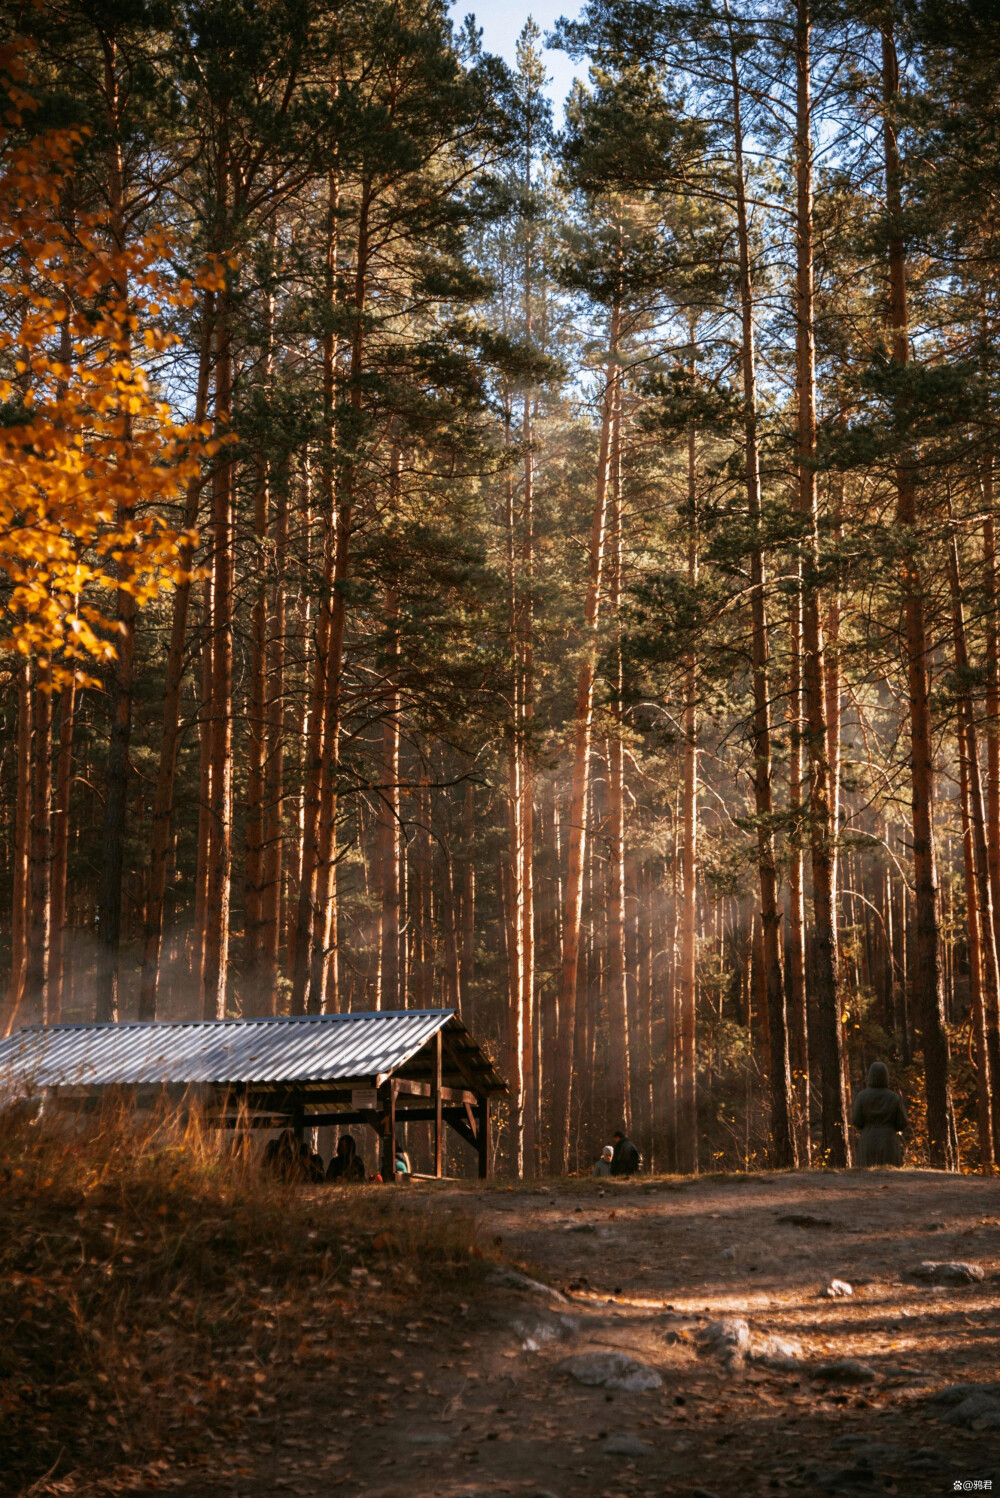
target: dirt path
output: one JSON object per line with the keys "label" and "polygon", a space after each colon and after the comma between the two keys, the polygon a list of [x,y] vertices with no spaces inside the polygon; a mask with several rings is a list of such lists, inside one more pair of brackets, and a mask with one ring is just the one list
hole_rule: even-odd
{"label": "dirt path", "polygon": [[[957,1489],[1000,1492],[1000,1429],[968,1412],[954,1425],[955,1408],[929,1401],[945,1387],[962,1383],[989,1386],[996,1379],[1000,1256],[1000,1183],[924,1172],[850,1172],[699,1181],[569,1182],[549,1189],[451,1186],[399,1190],[397,1212],[475,1212],[484,1242],[559,1293],[534,1290],[499,1271],[467,1299],[443,1290],[401,1313],[374,1293],[352,1320],[345,1364],[304,1371],[292,1398],[251,1408],[237,1437],[220,1437],[213,1459],[196,1471],[164,1468],[161,1481],[130,1490],[148,1495],[165,1487],[194,1498],[253,1498],[289,1493],[304,1498],[475,1498],[504,1494],[528,1498],[631,1498],[638,1495],[899,1494],[903,1498],[940,1498]],[[638,1392],[580,1383],[559,1365],[587,1353],[621,1353],[656,1371],[659,1386]],[[704,1350],[700,1334],[721,1317],[745,1321],[758,1351],[768,1335],[792,1342],[781,1367]],[[925,1260],[974,1262],[985,1279],[959,1288],[920,1285],[906,1271]],[[853,1285],[851,1298],[826,1300],[819,1293],[835,1277]],[[864,1365],[824,1381],[816,1375],[840,1359]]]}

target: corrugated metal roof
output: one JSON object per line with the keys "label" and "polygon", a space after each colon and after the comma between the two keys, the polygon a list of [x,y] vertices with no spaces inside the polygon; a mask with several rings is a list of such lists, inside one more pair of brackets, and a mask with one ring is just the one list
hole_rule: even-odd
{"label": "corrugated metal roof", "polygon": [[[330,1082],[395,1073],[446,1025],[462,1036],[467,1057],[470,1038],[452,1009],[332,1014],[214,1021],[83,1024],[27,1027],[0,1043],[0,1076],[36,1088],[51,1086],[101,1086],[180,1083],[243,1084]],[[475,1042],[471,1046],[487,1089],[505,1086]]]}

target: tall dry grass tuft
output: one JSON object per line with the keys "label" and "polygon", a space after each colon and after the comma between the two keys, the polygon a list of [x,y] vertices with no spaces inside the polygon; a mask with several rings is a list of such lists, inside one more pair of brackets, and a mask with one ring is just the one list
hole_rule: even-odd
{"label": "tall dry grass tuft", "polygon": [[379,1186],[343,1189],[289,1185],[261,1169],[250,1136],[209,1129],[197,1111],[165,1108],[144,1118],[113,1098],[93,1117],[46,1116],[36,1119],[22,1109],[0,1114],[0,1493],[21,1494],[42,1477],[177,1459],[195,1454],[277,1401],[300,1365],[336,1365],[345,1340],[338,1330],[366,1298],[377,1296],[383,1314],[404,1313],[426,1278],[438,1286],[482,1271],[474,1220]]}

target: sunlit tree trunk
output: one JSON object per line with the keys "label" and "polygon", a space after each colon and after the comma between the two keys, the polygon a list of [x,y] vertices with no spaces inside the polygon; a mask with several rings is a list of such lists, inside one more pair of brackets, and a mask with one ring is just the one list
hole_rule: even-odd
{"label": "sunlit tree trunk", "polygon": [[[254,463],[254,556],[255,588],[251,614],[251,646],[248,727],[248,775],[245,858],[245,917],[243,979],[245,996],[258,1013],[262,1003],[269,1010],[272,1006],[271,994],[264,985],[264,892],[266,876],[266,777],[269,721],[267,707],[270,645],[268,619],[270,557],[271,460],[266,451],[257,452]],[[270,288],[265,301],[263,338],[265,355],[263,371],[269,393],[274,370],[274,292]],[[273,276],[279,217],[273,213],[268,232],[268,270]]]}
{"label": "sunlit tree trunk", "polygon": [[267,753],[265,763],[264,872],[261,908],[261,987],[267,1012],[275,1012],[283,910],[282,897],[284,866],[284,812],[285,663],[286,599],[284,574],[287,560],[289,515],[288,472],[285,464],[277,487],[276,502],[274,583],[269,625],[266,714]]}
{"label": "sunlit tree trunk", "polygon": [[784,988],[780,964],[777,878],[771,822],[773,813],[769,686],[769,650],[765,598],[765,573],[761,534],[761,492],[756,380],[755,313],[745,172],[741,88],[736,47],[730,30],[730,51],[735,159],[735,179],[739,259],[744,419],[744,459],[749,518],[753,532],[750,560],[752,640],[754,799],[756,817],[764,980],[771,1037],[771,1155],[774,1166],[795,1164],[795,1143],[791,1125],[791,1079]]}
{"label": "sunlit tree trunk", "polygon": [[958,727],[958,743],[963,840],[963,854],[966,896],[966,924],[969,956],[972,1023],[976,1054],[976,1080],[978,1103],[977,1121],[981,1169],[990,1174],[995,1166],[993,1130],[992,1074],[983,991],[982,944],[982,911],[979,903],[969,787],[969,752],[964,723],[961,718]]}
{"label": "sunlit tree trunk", "polygon": [[399,974],[400,942],[400,701],[397,678],[399,649],[397,632],[398,594],[394,585],[386,590],[385,616],[388,645],[385,669],[388,679],[388,696],[384,712],[381,737],[381,784],[377,822],[377,861],[380,883],[380,975],[379,1000],[381,1008],[391,1010],[400,1009]]}
{"label": "sunlit tree trunk", "polygon": [[5,1000],[4,1034],[8,1034],[15,1024],[22,1000],[27,950],[30,867],[32,758],[32,703],[33,661],[24,659],[17,672],[17,742],[14,834],[12,858],[11,968]]}
{"label": "sunlit tree trunk", "polygon": [[607,888],[606,920],[608,933],[607,982],[609,1040],[609,1094],[613,1114],[631,1131],[631,1084],[626,949],[625,830],[625,789],[623,731],[623,664],[619,614],[622,588],[623,532],[621,468],[622,420],[622,380],[616,381],[609,454],[609,480],[610,486],[607,601],[614,639],[612,654],[611,711],[614,729],[607,742],[608,855],[606,868]]}
{"label": "sunlit tree trunk", "polygon": [[211,557],[201,590],[201,645],[199,667],[199,807],[196,848],[195,906],[192,963],[192,978],[197,982],[197,991],[201,996],[203,986],[211,809],[211,742],[210,719],[212,671],[212,573],[215,561]]}
{"label": "sunlit tree trunk", "polygon": [[[930,707],[929,650],[924,588],[919,561],[917,477],[912,457],[903,457],[896,468],[897,522],[904,538],[901,577],[905,631],[905,659],[909,704],[916,945],[912,992],[923,1043],[929,1153],[932,1165],[955,1168],[954,1127],[949,1079],[949,1046],[945,1023],[941,981],[938,897],[933,830],[933,745]],[[889,318],[892,354],[898,366],[906,366],[910,358],[905,253],[902,231],[902,170],[896,135],[895,117],[899,98],[899,72],[893,30],[887,25],[882,31],[883,134],[886,202],[889,224],[888,266],[890,291]]]}
{"label": "sunlit tree trunk", "polygon": [[[162,943],[177,754],[181,728],[181,697],[186,655],[187,625],[193,579],[191,569],[193,541],[184,539],[179,560],[181,575],[173,594],[170,639],[168,647],[159,758],[153,808],[138,1017],[142,1020],[155,1020]],[[207,408],[211,360],[214,293],[206,291],[201,305],[200,350],[194,416],[197,423],[204,421]],[[185,535],[192,537],[196,526],[203,479],[192,479],[187,490],[184,519]],[[204,825],[207,833],[207,804]]]}
{"label": "sunlit tree trunk", "polygon": [[991,889],[997,946],[1000,950],[1000,593],[998,589],[996,536],[993,513],[994,495],[993,457],[987,455],[982,470],[984,591],[985,595],[986,689],[987,805],[987,827]]}
{"label": "sunlit tree trunk", "polygon": [[789,803],[792,821],[788,852],[789,922],[786,943],[786,985],[788,1004],[791,1060],[794,1068],[798,1115],[797,1139],[800,1161],[807,1166],[811,1161],[810,1083],[806,973],[804,874],[802,841],[803,792],[801,637],[801,594],[797,588],[790,598],[790,673],[787,714],[791,729],[789,752]]}
{"label": "sunlit tree trunk", "polygon": [[24,1001],[32,1022],[49,1022],[50,945],[51,935],[51,867],[52,707],[51,674],[48,662],[38,661],[35,669],[32,696],[32,771],[31,782],[29,904],[24,990]]}
{"label": "sunlit tree trunk", "polygon": [[[206,872],[204,962],[202,985],[204,1019],[222,1019],[226,1014],[230,929],[232,838],[232,676],[233,672],[234,464],[225,454],[217,465],[212,484],[212,533],[213,563],[211,605],[212,669],[208,718],[210,774],[207,865]],[[233,363],[231,311],[227,296],[222,295],[216,331],[215,390],[215,420],[221,430],[227,429],[231,423]],[[226,203],[225,180],[219,190],[219,202]]]}
{"label": "sunlit tree trunk", "polygon": [[[683,762],[683,830],[681,852],[682,909],[680,955],[679,1076],[677,1107],[676,1164],[681,1173],[697,1174],[699,1165],[696,1034],[697,1004],[697,900],[698,778],[697,663],[693,649],[686,656],[684,666]],[[687,581],[693,591],[698,585],[697,435],[693,425],[688,432],[687,469],[688,538],[687,543]]]}
{"label": "sunlit tree trunk", "polygon": [[596,635],[603,580],[611,422],[618,376],[617,357],[621,319],[620,301],[613,301],[609,332],[609,360],[606,372],[595,503],[590,538],[588,583],[584,617],[584,653],[578,674],[573,729],[573,759],[567,836],[567,871],[564,895],[558,1026],[553,1095],[553,1166],[564,1175],[569,1167],[578,970],[586,836],[586,817],[597,648]]}
{"label": "sunlit tree trunk", "polygon": [[[132,726],[136,604],[128,561],[123,558],[117,564],[115,660],[111,669],[109,687],[111,722],[107,756],[98,907],[98,956],[96,977],[95,1018],[100,1023],[119,1019],[119,972],[126,822],[129,775],[129,749]],[[101,37],[104,54],[104,105],[111,142],[108,163],[109,221],[114,248],[121,254],[126,244],[120,87],[116,44],[105,35]],[[122,527],[131,519],[128,501],[119,500],[117,523]],[[132,437],[131,416],[123,415],[123,442],[127,451]],[[128,285],[118,280],[114,290],[123,303],[128,299]],[[122,358],[130,358],[129,335],[123,333]]]}
{"label": "sunlit tree trunk", "polygon": [[472,1022],[472,997],[475,974],[475,877],[476,873],[475,848],[475,784],[470,777],[465,784],[463,800],[462,847],[461,947],[460,956],[460,992],[462,1009],[468,1023]]}
{"label": "sunlit tree trunk", "polygon": [[818,586],[809,574],[819,564],[816,459],[815,367],[810,11],[808,0],[797,0],[796,25],[796,361],[798,506],[807,534],[802,586],[803,686],[810,794],[809,800],[814,932],[814,966],[822,1107],[822,1145],[828,1163],[840,1166],[848,1164],[849,1151],[842,1029],[839,994],[836,922],[836,827],[833,820],[823,643]]}
{"label": "sunlit tree trunk", "polygon": [[[970,667],[966,637],[957,540],[952,535],[949,556],[949,577],[952,605],[953,639],[957,677],[960,684],[959,705],[965,754],[964,772],[968,783],[966,797],[971,822],[975,884],[966,888],[966,900],[973,908],[968,921],[978,923],[979,969],[987,1061],[985,1068],[989,1088],[1000,1075],[1000,968],[996,944],[983,791],[973,702],[968,686]],[[995,1154],[1000,1154],[1000,1116],[1000,1112],[992,1120]]]}
{"label": "sunlit tree trunk", "polygon": [[51,952],[49,994],[50,1020],[56,1023],[60,1021],[68,984],[67,963],[68,959],[67,938],[68,931],[67,890],[70,831],[71,796],[73,776],[73,739],[75,720],[77,686],[75,679],[62,686],[59,698],[59,741],[56,762],[52,823],[51,921]]}

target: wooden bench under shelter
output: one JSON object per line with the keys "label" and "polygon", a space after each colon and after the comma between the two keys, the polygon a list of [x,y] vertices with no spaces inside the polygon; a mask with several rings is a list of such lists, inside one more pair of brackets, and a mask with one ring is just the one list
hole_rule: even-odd
{"label": "wooden bench under shelter", "polygon": [[206,1105],[206,1116],[220,1127],[292,1128],[300,1139],[307,1128],[325,1125],[369,1124],[379,1137],[382,1179],[396,1179],[396,1129],[405,1122],[431,1122],[435,1177],[443,1176],[445,1124],[477,1150],[479,1178],[490,1178],[490,1098],[507,1091],[507,1085],[452,1008],[198,1021],[92,1023],[26,1027],[0,1043],[0,1074],[5,1086],[68,1101],[112,1090],[147,1096],[166,1089],[196,1091]]}

